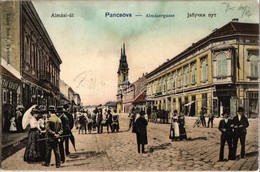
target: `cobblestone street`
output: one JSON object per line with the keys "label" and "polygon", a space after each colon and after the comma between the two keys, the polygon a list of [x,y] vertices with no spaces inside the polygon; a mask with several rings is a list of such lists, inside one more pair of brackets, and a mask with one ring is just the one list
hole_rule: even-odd
{"label": "cobblestone street", "polygon": [[[92,170],[101,171],[105,170],[114,171],[126,171],[158,170],[171,171],[180,170],[187,171],[185,170],[200,171],[205,170],[224,171],[228,170],[235,171],[239,170],[244,171],[253,171],[258,169],[258,119],[249,119],[249,125],[246,141],[246,159],[239,158],[234,161],[218,162],[220,133],[217,128],[220,119],[214,119],[214,128],[194,128],[192,126],[196,119],[195,117],[186,117],[186,127],[188,140],[171,142],[169,139],[169,124],[160,124],[148,123],[148,143],[145,154],[137,154],[136,137],[131,131],[127,131],[128,125],[128,118],[126,114],[121,114],[120,119],[120,132],[106,134],[106,127],[103,134],[96,134],[96,130],[91,134],[79,134],[74,129],[74,134],[76,138],[76,142],[77,152],[71,149],[71,153],[59,170]],[[56,170],[54,159],[54,155],[52,155],[51,163],[51,167],[45,167],[40,164],[29,164],[23,161],[24,148],[2,162],[2,169],[7,170]],[[227,144],[225,150],[225,158],[227,158]],[[239,144],[237,154],[241,153]]]}

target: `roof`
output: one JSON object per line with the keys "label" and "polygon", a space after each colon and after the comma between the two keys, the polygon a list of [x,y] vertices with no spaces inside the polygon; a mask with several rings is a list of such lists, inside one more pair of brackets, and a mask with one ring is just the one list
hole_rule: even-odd
{"label": "roof", "polygon": [[146,101],[146,90],[143,90],[145,91],[141,91],[143,92],[137,96],[133,102],[133,104],[144,102]]}
{"label": "roof", "polygon": [[159,72],[164,69],[168,67],[177,61],[182,58],[186,55],[194,51],[200,46],[201,46],[209,41],[213,39],[219,38],[224,36],[239,35],[255,35],[253,36],[259,35],[259,24],[253,23],[247,23],[233,22],[229,22],[229,23],[218,29],[215,29],[212,33],[196,42],[197,43],[193,43],[192,45],[176,56],[174,57],[170,60],[164,63],[146,75],[147,79],[148,78]]}

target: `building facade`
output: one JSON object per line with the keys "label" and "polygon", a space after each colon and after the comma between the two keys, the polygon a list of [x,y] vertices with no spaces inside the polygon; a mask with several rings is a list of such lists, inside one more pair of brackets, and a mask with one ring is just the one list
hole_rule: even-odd
{"label": "building facade", "polygon": [[220,28],[215,30],[208,36],[200,40],[175,57],[161,65],[147,75],[147,100],[151,101],[158,109],[172,110],[176,109],[186,115],[194,116],[199,114],[202,107],[206,107],[209,113],[211,110],[217,117],[225,110],[229,111],[231,115],[235,115],[238,106],[243,106],[247,110],[248,116],[258,114],[258,93],[259,89],[258,85],[259,81],[258,71],[259,57],[259,24],[245,23],[239,23],[236,19]]}
{"label": "building facade", "polygon": [[123,48],[121,48],[121,56],[119,62],[119,66],[117,74],[118,74],[118,78],[117,95],[117,112],[121,113],[122,111],[123,113],[123,89],[129,86],[130,84],[128,78],[128,72],[129,70],[127,61],[127,57],[125,51],[125,44],[123,44]]}
{"label": "building facade", "polygon": [[2,33],[4,37],[1,36],[1,66],[5,75],[2,81],[3,87],[2,92],[3,98],[2,105],[6,103],[11,104],[15,107],[19,104],[23,105],[26,109],[34,104],[50,106],[51,105],[58,105],[60,98],[59,84],[60,70],[60,65],[62,62],[52,42],[31,1],[6,1],[1,3],[1,27],[3,31]]}
{"label": "building facade", "polygon": [[[3,123],[9,119],[8,114],[15,113],[16,106],[21,104],[22,102],[21,98],[22,94],[22,81],[20,59],[20,18],[19,11],[20,11],[18,2],[9,2],[7,3],[1,2],[0,11],[1,11],[0,16],[0,42],[1,50],[0,48],[1,66],[1,76],[0,74],[1,80],[1,103],[2,111]],[[11,112],[6,112],[9,110]]]}
{"label": "building facade", "polygon": [[141,77],[133,83],[123,89],[123,112],[125,113],[129,113],[134,105],[140,108],[145,110],[146,106],[146,95],[147,81],[145,75],[144,75]]}

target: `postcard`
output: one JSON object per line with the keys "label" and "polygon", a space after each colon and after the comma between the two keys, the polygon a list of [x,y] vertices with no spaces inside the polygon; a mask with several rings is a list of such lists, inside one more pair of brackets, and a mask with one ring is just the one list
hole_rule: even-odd
{"label": "postcard", "polygon": [[1,1],[0,23],[1,89],[1,169],[5,171],[43,171],[48,170],[83,171],[258,171],[259,144],[258,140],[259,86],[259,1],[253,0],[211,1],[207,0],[199,1],[194,0],[188,1],[93,1],[89,0],[81,1],[45,1],[34,0],[30,1]]}

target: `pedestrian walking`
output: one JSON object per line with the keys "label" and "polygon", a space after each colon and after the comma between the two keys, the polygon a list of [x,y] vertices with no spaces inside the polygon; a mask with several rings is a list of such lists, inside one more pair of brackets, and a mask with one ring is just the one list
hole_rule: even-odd
{"label": "pedestrian walking", "polygon": [[112,116],[110,108],[109,110],[107,110],[106,118],[107,132],[108,134],[109,132],[109,127],[112,132]]}
{"label": "pedestrian walking", "polygon": [[127,131],[129,131],[133,126],[134,120],[135,122],[136,114],[136,106],[134,106],[131,110],[129,114],[129,126]]}
{"label": "pedestrian walking", "polygon": [[88,133],[91,134],[92,127],[93,121],[91,115],[92,114],[88,114],[86,119],[87,121],[87,123]]}
{"label": "pedestrian walking", "polygon": [[50,118],[49,119],[46,126],[46,136],[48,140],[46,142],[46,155],[45,162],[41,165],[45,166],[49,166],[50,165],[51,155],[52,150],[54,151],[56,168],[60,168],[61,161],[59,149],[59,137],[62,133],[63,132],[61,119],[57,117],[55,113],[55,108],[53,107],[49,107]]}
{"label": "pedestrian walking", "polygon": [[233,128],[233,124],[232,120],[227,117],[229,116],[227,112],[225,112],[222,114],[223,118],[219,123],[219,124],[218,128],[221,133],[220,142],[220,146],[219,161],[224,161],[227,159],[224,159],[224,150],[225,144],[227,141],[228,147],[228,160],[231,160],[232,158],[232,146]]}
{"label": "pedestrian walking", "polygon": [[28,162],[29,163],[37,162],[42,161],[42,157],[40,149],[40,143],[38,142],[39,136],[38,123],[37,118],[39,114],[39,113],[38,109],[33,108],[31,112],[32,116],[30,120],[30,129],[28,135],[28,142],[25,150],[24,157],[24,161]]}
{"label": "pedestrian walking", "polygon": [[179,139],[180,133],[178,119],[178,115],[177,117],[178,111],[176,110],[174,110],[171,118],[170,134],[169,138],[173,141],[175,140],[175,141]]}
{"label": "pedestrian walking", "polygon": [[98,127],[97,133],[99,134],[103,133],[103,127],[102,123],[103,119],[102,109],[100,108],[98,108],[97,119],[97,129]]}
{"label": "pedestrian walking", "polygon": [[92,127],[93,131],[95,131],[97,127],[97,117],[98,111],[97,107],[93,110],[92,117],[93,122]]}
{"label": "pedestrian walking", "polygon": [[206,122],[205,117],[207,113],[207,108],[206,107],[202,107],[201,109],[200,116],[201,122],[203,127],[206,127]]}
{"label": "pedestrian walking", "polygon": [[80,131],[83,135],[84,131],[86,135],[86,121],[87,123],[85,115],[82,113],[81,113],[78,118],[79,118],[79,121],[78,134],[80,134]]}
{"label": "pedestrian walking", "polygon": [[245,158],[245,145],[247,130],[248,125],[249,127],[249,123],[247,117],[245,115],[245,109],[243,107],[239,107],[237,113],[237,115],[233,118],[234,130],[233,150],[234,155],[233,156],[234,159],[236,157],[236,153],[237,149],[238,139],[240,139],[241,149],[241,158]]}
{"label": "pedestrian walking", "polygon": [[210,124],[211,124],[211,128],[213,128],[214,115],[211,109],[209,114],[208,121],[208,129]]}
{"label": "pedestrian walking", "polygon": [[148,145],[147,131],[147,127],[148,123],[144,116],[145,115],[144,111],[141,111],[139,116],[134,123],[133,130],[134,134],[135,132],[136,134],[137,143],[138,153],[142,152],[140,153],[145,153],[145,147],[144,147],[147,143]]}
{"label": "pedestrian walking", "polygon": [[184,114],[180,113],[179,114],[178,118],[179,130],[179,139],[182,140],[186,140],[187,138],[186,130],[185,125],[185,118]]}

